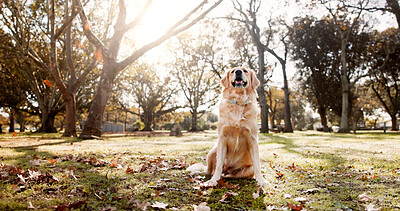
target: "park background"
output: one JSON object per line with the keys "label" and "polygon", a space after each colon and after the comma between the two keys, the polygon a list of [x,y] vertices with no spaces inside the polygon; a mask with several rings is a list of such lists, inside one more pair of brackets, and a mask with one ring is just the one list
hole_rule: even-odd
{"label": "park background", "polygon": [[[399,43],[400,8],[397,0],[342,0],[336,1],[314,0],[301,1],[289,0],[276,2],[258,0],[172,1],[76,0],[3,0],[0,9],[0,122],[2,129],[0,136],[0,209],[8,210],[29,209],[86,209],[104,210],[187,209],[201,210],[216,209],[291,210],[313,209],[320,210],[399,210],[399,145],[398,121],[400,108]],[[253,180],[221,180],[216,188],[202,188],[201,183],[208,178],[184,171],[190,164],[205,163],[205,156],[217,139],[218,103],[221,88],[219,82],[225,70],[236,66],[243,66],[256,70],[261,83],[257,90],[261,113],[259,117],[262,173],[271,184],[269,188],[259,189]],[[183,128],[183,136],[169,137],[169,130],[178,124]]]}

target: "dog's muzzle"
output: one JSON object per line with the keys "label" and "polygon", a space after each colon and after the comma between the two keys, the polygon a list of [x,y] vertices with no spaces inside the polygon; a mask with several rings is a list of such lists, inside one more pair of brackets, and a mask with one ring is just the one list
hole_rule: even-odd
{"label": "dog's muzzle", "polygon": [[243,80],[243,71],[239,69],[237,70],[235,70],[235,79],[232,83],[233,87],[238,88],[245,88],[247,84],[247,81]]}

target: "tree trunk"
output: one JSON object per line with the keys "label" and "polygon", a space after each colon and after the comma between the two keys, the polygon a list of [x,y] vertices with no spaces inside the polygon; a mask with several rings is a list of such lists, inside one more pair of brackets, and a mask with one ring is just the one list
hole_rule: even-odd
{"label": "tree trunk", "polygon": [[112,85],[112,81],[109,80],[108,72],[110,72],[111,65],[104,64],[103,73],[99,83],[89,110],[89,113],[81,134],[80,133],[80,138],[86,139],[94,137],[92,136],[100,137],[102,132],[103,117],[108,100],[111,94]]}
{"label": "tree trunk", "polygon": [[270,123],[268,123],[272,126],[270,127],[273,128],[275,127],[275,120],[274,115],[275,117],[274,113],[271,113],[270,118]]}
{"label": "tree trunk", "polygon": [[319,106],[318,108],[318,112],[320,116],[321,120],[321,124],[323,127],[323,131],[325,132],[329,132],[329,128],[328,128],[327,124],[326,109]]}
{"label": "tree trunk", "polygon": [[347,69],[346,50],[347,42],[349,34],[349,32],[343,32],[343,31],[340,33],[341,37],[341,60],[342,70],[341,74],[342,96],[342,109],[340,123],[340,127],[339,132],[342,133],[348,133],[350,132],[349,123],[349,97],[350,87],[349,80],[347,74]]}
{"label": "tree trunk", "polygon": [[15,132],[15,111],[12,107],[10,111],[9,122],[10,122],[9,125],[9,132]]}
{"label": "tree trunk", "polygon": [[198,128],[197,125],[198,117],[197,117],[198,115],[196,110],[192,112],[192,118],[191,127],[191,131],[195,132],[200,130]]}
{"label": "tree trunk", "polygon": [[145,126],[142,131],[152,131],[153,129],[152,130],[153,116],[152,117],[151,112],[144,112],[142,116],[141,115],[141,120],[144,124]]}
{"label": "tree trunk", "polygon": [[284,111],[285,127],[283,131],[284,132],[293,132],[292,124],[291,121],[290,102],[289,94],[290,95],[288,87],[287,77],[286,72],[286,63],[285,63],[281,65],[283,66],[282,67],[284,82]]}
{"label": "tree trunk", "polygon": [[63,135],[61,136],[68,137],[77,137],[76,124],[76,102],[75,95],[72,93],[63,93],[63,97],[65,105],[66,112],[65,125],[65,130]]}
{"label": "tree trunk", "polygon": [[54,122],[56,114],[52,114],[44,110],[42,110],[41,117],[41,127],[35,132],[42,133],[57,133],[57,131],[54,126]]}
{"label": "tree trunk", "polygon": [[259,70],[257,75],[260,82],[260,84],[257,89],[259,102],[261,111],[261,125],[260,132],[263,133],[269,133],[268,118],[268,104],[267,99],[265,93],[265,82],[264,78],[265,66],[264,58],[265,58],[264,54],[264,50],[263,47],[259,46],[257,47],[259,56],[258,60],[259,66]]}
{"label": "tree trunk", "polygon": [[24,122],[23,120],[19,122],[20,128],[20,132],[25,132],[25,120]]}
{"label": "tree trunk", "polygon": [[391,119],[392,125],[391,131],[397,131],[399,130],[397,126],[397,116],[396,114],[392,114],[390,115]]}

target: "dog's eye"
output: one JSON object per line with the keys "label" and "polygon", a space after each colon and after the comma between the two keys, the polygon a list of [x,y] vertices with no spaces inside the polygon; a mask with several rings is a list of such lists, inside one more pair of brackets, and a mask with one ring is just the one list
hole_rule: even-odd
{"label": "dog's eye", "polygon": [[234,73],[235,70],[232,70],[231,73]]}
{"label": "dog's eye", "polygon": [[243,71],[243,72],[247,73],[248,72],[245,68]]}

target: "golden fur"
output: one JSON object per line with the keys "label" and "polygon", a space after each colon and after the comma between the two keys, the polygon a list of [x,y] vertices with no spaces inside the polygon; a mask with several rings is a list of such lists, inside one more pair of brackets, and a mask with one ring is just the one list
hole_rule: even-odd
{"label": "golden fur", "polygon": [[[221,82],[223,87],[221,103],[219,109],[218,137],[218,141],[215,147],[208,153],[207,160],[207,173],[214,176],[204,184],[207,186],[215,186],[220,177],[243,178],[251,178],[255,177],[260,186],[264,186],[266,182],[261,174],[258,144],[258,132],[257,117],[259,113],[259,107],[257,103],[257,96],[256,89],[259,84],[255,71],[242,67],[227,70]],[[241,78],[247,83],[244,87],[239,88],[234,86],[235,82],[235,71],[242,70]]]}

